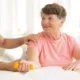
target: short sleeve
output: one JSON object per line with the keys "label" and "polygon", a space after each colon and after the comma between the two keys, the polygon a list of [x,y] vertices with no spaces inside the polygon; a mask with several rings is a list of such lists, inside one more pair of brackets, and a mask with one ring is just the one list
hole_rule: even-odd
{"label": "short sleeve", "polygon": [[29,49],[29,47],[33,48],[37,48],[40,53],[41,49],[41,45],[42,44],[40,40],[40,38],[37,43],[36,43],[32,41],[29,42],[28,47]]}
{"label": "short sleeve", "polygon": [[78,40],[74,38],[73,39],[73,53],[76,53],[80,48],[80,44]]}

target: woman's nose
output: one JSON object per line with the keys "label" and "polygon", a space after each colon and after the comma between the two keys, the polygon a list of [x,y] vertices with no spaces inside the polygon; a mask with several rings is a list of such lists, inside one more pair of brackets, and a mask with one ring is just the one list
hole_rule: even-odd
{"label": "woman's nose", "polygon": [[49,22],[46,18],[44,21],[44,24],[48,24]]}

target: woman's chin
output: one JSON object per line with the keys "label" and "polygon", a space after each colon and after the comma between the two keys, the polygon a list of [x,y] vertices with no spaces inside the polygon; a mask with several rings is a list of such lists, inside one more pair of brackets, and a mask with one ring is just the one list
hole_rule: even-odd
{"label": "woman's chin", "polygon": [[44,32],[52,32],[49,30],[44,30]]}

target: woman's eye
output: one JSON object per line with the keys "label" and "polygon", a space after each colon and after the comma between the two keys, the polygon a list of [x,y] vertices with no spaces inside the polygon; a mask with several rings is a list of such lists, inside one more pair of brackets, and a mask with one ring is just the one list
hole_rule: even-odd
{"label": "woman's eye", "polygon": [[50,17],[49,20],[52,20],[54,18]]}
{"label": "woman's eye", "polygon": [[43,21],[45,18],[42,18]]}

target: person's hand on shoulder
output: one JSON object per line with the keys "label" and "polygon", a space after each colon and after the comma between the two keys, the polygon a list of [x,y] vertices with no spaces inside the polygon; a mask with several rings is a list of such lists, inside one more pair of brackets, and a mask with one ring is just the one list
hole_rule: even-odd
{"label": "person's hand on shoulder", "polygon": [[28,35],[28,36],[24,38],[24,43],[27,44],[30,42],[28,41],[32,41],[36,43],[38,42],[38,36],[35,34],[32,34]]}

